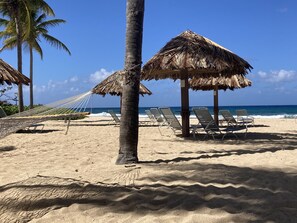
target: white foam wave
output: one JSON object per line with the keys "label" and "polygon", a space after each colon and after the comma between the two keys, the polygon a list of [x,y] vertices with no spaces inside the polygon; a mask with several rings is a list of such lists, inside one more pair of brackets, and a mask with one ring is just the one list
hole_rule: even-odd
{"label": "white foam wave", "polygon": [[88,116],[93,117],[110,117],[110,114],[106,112],[101,112],[103,113],[92,113]]}
{"label": "white foam wave", "polygon": [[[297,118],[297,114],[280,114],[278,115],[251,115],[256,119],[273,119],[290,118]],[[110,114],[106,112],[102,112],[100,113],[92,113],[88,116],[93,117],[110,117]],[[145,114],[140,114],[139,117],[142,118],[147,118],[147,115]],[[190,117],[191,119],[195,119],[196,117],[195,115],[191,115]],[[176,115],[176,117],[180,119],[181,117],[181,115]],[[221,115],[220,117],[219,115],[219,119],[222,119]],[[120,116],[120,114],[116,114],[119,116]],[[235,116],[234,116],[235,118],[237,117]]]}

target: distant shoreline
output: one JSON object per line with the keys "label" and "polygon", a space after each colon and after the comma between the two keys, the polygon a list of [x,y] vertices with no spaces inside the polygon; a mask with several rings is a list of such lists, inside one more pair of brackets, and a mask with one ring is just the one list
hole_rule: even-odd
{"label": "distant shoreline", "polygon": [[[297,105],[255,105],[251,106],[219,106],[219,109],[225,109],[230,110],[230,112],[234,115],[236,114],[236,110],[239,109],[246,109],[250,115],[256,118],[294,118],[297,114]],[[115,113],[120,114],[120,108],[118,107],[102,107],[100,108],[86,108],[86,111],[90,112],[94,116],[109,116],[107,112],[112,109]],[[145,109],[146,111],[154,106],[150,107],[139,107],[139,112],[140,116],[146,117]],[[181,108],[178,106],[173,106],[169,108],[171,108],[178,117],[179,117]],[[212,114],[213,112],[213,106],[190,106],[190,111],[194,107],[207,107]],[[191,117],[194,117],[194,114],[191,114]],[[165,107],[167,106],[162,106]]]}

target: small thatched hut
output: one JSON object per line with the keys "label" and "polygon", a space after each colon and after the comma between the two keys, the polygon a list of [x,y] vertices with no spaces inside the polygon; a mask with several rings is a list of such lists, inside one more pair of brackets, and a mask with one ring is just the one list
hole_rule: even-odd
{"label": "small thatched hut", "polygon": [[242,74],[237,74],[235,75],[228,75],[224,76],[220,75],[217,77],[207,76],[198,78],[194,78],[189,81],[190,88],[194,90],[213,90],[214,92],[214,118],[216,123],[218,124],[218,111],[219,113],[218,104],[218,90],[225,90],[229,89],[232,90],[242,88],[244,88],[252,85],[252,82],[248,79]]}
{"label": "small thatched hut", "polygon": [[[107,94],[121,96],[122,94],[123,87],[123,83],[124,71],[117,71],[115,72],[109,76],[104,80],[93,88],[92,91],[95,94],[99,94],[104,96]],[[144,86],[144,85],[140,83],[139,90],[139,94],[141,94],[143,96],[145,94],[151,95],[153,93],[148,89]]]}
{"label": "small thatched hut", "polygon": [[141,79],[146,80],[150,80],[154,79],[156,80],[170,78],[174,80],[179,79],[181,80],[181,99],[182,109],[181,113],[182,117],[183,132],[183,136],[189,136],[189,102],[188,89],[189,87],[188,78],[198,78],[206,75],[210,75],[215,77],[220,75],[245,74],[253,68],[249,63],[235,54],[225,48],[210,40],[191,31],[186,31],[169,41],[155,56],[153,56],[143,67]]}
{"label": "small thatched hut", "polygon": [[20,84],[20,83],[24,84],[29,85],[30,81],[30,79],[25,76],[11,66],[1,59],[0,60],[0,84],[4,84],[5,83],[9,85],[14,84]]}

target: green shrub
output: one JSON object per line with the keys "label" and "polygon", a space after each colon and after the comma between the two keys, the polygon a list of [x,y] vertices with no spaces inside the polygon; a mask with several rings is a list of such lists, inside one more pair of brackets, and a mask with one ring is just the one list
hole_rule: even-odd
{"label": "green shrub", "polygon": [[[15,114],[19,112],[18,107],[17,105],[7,104],[2,104],[1,106],[7,115],[8,116]],[[30,109],[29,106],[24,106],[24,109],[25,111]],[[42,105],[34,105],[34,107],[37,107]]]}
{"label": "green shrub", "polygon": [[18,106],[16,105],[5,104],[3,105],[2,106],[2,107],[5,112],[8,116],[11,115],[18,113]]}

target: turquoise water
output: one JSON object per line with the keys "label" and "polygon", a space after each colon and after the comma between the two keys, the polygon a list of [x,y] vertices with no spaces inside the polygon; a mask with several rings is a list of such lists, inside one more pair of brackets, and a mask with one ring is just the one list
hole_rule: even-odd
{"label": "turquoise water", "polygon": [[[266,106],[221,106],[218,108],[222,110],[225,109],[230,110],[231,113],[235,115],[235,111],[238,109],[246,109],[250,115],[261,118],[261,117],[265,117],[278,118],[297,115],[297,105],[274,105],[268,106],[264,105]],[[105,116],[107,111],[109,110],[113,110],[114,111],[118,114],[120,113],[120,108],[118,107],[114,107],[106,108],[108,107],[103,107],[101,108],[87,108],[86,111],[90,112],[93,114]],[[140,107],[139,110],[139,114],[142,115],[146,115],[145,110],[146,110],[152,107]],[[179,107],[171,107],[172,111],[173,110],[176,115],[180,115],[181,108]],[[211,106],[193,106],[196,107],[207,107],[212,114],[213,112],[213,107]],[[190,107],[190,111],[191,109],[193,107]]]}

